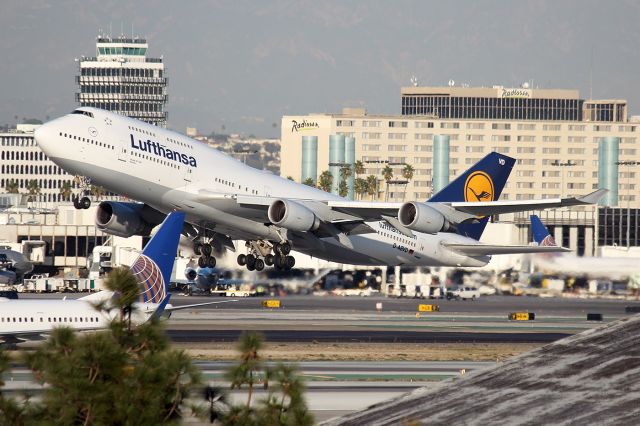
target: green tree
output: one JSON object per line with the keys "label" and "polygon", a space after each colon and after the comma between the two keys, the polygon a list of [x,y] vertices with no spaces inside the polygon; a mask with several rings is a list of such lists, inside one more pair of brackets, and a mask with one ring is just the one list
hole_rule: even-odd
{"label": "green tree", "polygon": [[320,175],[319,179],[318,180],[318,188],[326,192],[330,192],[333,182],[333,177],[330,171],[323,171]]}
{"label": "green tree", "polygon": [[360,160],[359,160],[355,162],[354,167],[354,171],[356,175],[360,175],[365,173],[365,168],[363,162]]}
{"label": "green tree", "polygon": [[338,186],[338,195],[342,196],[340,197],[345,197],[348,195],[349,189],[346,180],[342,179],[341,179]]}
{"label": "green tree", "polygon": [[225,376],[231,385],[231,389],[238,389],[245,385],[248,387],[248,394],[246,407],[250,409],[254,387],[262,378],[260,372],[262,368],[262,361],[259,352],[262,349],[264,341],[262,336],[258,333],[252,332],[243,332],[238,343],[237,348],[240,353],[240,363],[228,370]]}
{"label": "green tree", "polygon": [[5,185],[5,192],[15,194],[19,193],[19,187],[18,182],[12,179],[7,181]]}
{"label": "green tree", "polygon": [[406,197],[406,192],[409,181],[411,181],[413,177],[415,171],[414,167],[408,164],[406,164],[402,170],[402,174],[403,178],[407,180],[407,184],[405,184],[405,190],[403,196],[403,201]]}
{"label": "green tree", "polygon": [[106,193],[105,189],[101,186],[93,185],[91,185],[90,189],[90,193],[94,196],[96,200],[100,200],[101,197]]}
{"label": "green tree", "polygon": [[68,328],[55,329],[47,343],[32,353],[26,355],[27,366],[33,370],[35,379],[46,386],[42,394],[41,406],[30,413],[34,424],[162,424],[175,421],[184,415],[185,400],[194,387],[200,385],[200,374],[185,352],[171,349],[165,333],[158,320],[152,319],[136,327],[130,327],[129,315],[135,310],[135,297],[130,296],[137,290],[137,282],[129,270],[121,270],[106,281],[111,290],[118,290],[105,306],[100,307],[103,315],[110,315],[110,308],[122,314],[114,315],[107,331],[93,334],[77,334]]}
{"label": "green tree", "polygon": [[378,190],[378,180],[376,176],[374,175],[369,175],[366,180],[367,184],[367,192],[371,197],[372,201],[374,198],[374,194],[377,198]]}
{"label": "green tree", "polygon": [[308,186],[315,187],[315,183],[313,179],[310,177],[303,181],[303,184]]}
{"label": "green tree", "polygon": [[354,184],[354,191],[359,198],[362,199],[367,192],[367,181],[364,179],[359,177],[355,179]]}
{"label": "green tree", "polygon": [[41,192],[41,188],[36,179],[32,179],[28,181],[26,188],[29,195],[28,197],[28,201],[35,201],[37,198],[37,194],[38,196]]}
{"label": "green tree", "polygon": [[64,182],[61,186],[59,190],[59,191],[64,201],[69,201],[70,198],[72,194],[72,184],[69,182]]}
{"label": "green tree", "polygon": [[[298,374],[299,370],[295,365],[278,364],[271,368],[264,367],[259,352],[263,345],[263,339],[260,334],[249,332],[241,334],[238,347],[240,354],[240,360],[238,364],[230,368],[225,375],[226,379],[230,381],[232,390],[246,385],[248,389],[248,397],[246,405],[226,406],[226,413],[221,418],[223,425],[299,425],[304,426],[313,424],[313,418],[308,411],[304,397],[305,386],[303,381]],[[261,382],[268,391],[267,397],[260,400],[252,406],[251,403],[254,386]],[[212,417],[219,418],[219,414],[215,413]],[[206,399],[211,401],[211,395]]]}

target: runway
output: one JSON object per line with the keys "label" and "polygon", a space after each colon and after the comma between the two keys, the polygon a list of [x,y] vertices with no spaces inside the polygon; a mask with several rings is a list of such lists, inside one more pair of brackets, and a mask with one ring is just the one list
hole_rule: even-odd
{"label": "runway", "polygon": [[[418,331],[388,331],[366,330],[283,330],[253,329],[264,335],[266,342],[303,342],[342,343],[346,342],[367,343],[549,343],[571,335],[566,333],[506,332],[496,333],[474,332],[440,332]],[[168,329],[166,332],[172,341],[181,343],[224,342],[233,342],[238,340],[242,330],[208,330]]]}

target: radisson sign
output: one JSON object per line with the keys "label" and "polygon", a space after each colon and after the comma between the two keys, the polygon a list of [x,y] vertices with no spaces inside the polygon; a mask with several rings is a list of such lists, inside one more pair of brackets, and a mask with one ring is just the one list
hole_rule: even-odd
{"label": "radisson sign", "polygon": [[498,91],[498,97],[504,99],[511,98],[515,98],[528,99],[532,98],[532,90],[523,88],[499,88]]}

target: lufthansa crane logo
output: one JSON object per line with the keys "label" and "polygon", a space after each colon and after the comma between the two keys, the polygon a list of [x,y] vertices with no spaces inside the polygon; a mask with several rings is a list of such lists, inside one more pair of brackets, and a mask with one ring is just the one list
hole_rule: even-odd
{"label": "lufthansa crane logo", "polygon": [[494,201],[494,187],[492,179],[486,172],[477,171],[470,174],[465,183],[464,192],[464,197],[466,202]]}

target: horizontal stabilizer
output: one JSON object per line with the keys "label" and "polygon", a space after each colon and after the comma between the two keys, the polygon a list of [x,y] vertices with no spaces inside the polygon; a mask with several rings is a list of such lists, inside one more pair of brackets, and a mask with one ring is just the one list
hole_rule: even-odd
{"label": "horizontal stabilizer", "polygon": [[517,245],[499,245],[477,244],[442,243],[444,246],[450,249],[465,255],[472,256],[497,255],[504,254],[544,253],[555,252],[567,252],[571,250],[563,247],[551,246],[539,246]]}

